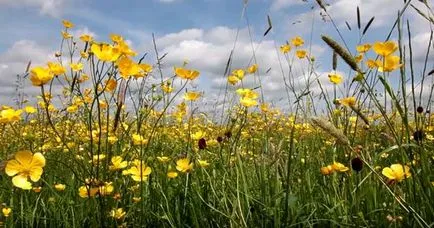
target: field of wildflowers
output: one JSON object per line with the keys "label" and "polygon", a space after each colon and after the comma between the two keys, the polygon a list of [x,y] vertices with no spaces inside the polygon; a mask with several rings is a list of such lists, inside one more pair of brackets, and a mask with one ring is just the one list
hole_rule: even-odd
{"label": "field of wildflowers", "polygon": [[[404,43],[403,38],[411,35],[410,26],[398,16],[391,31],[397,34],[398,40],[385,39],[374,43],[363,43],[363,36],[369,36],[369,27],[373,20],[363,26],[359,23],[360,43],[355,47],[346,47],[345,41],[330,34],[321,36],[332,60],[326,86],[315,71],[316,61],[303,37],[293,36],[276,48],[286,61],[282,75],[292,112],[286,112],[264,100],[259,71],[261,67],[253,61],[243,67],[226,65],[227,83],[225,94],[227,102],[220,111],[221,117],[210,115],[197,104],[205,94],[190,85],[201,76],[200,69],[191,69],[187,61],[166,73],[160,68],[165,56],[157,56],[156,62],[145,62],[136,50],[131,49],[125,37],[114,33],[105,40],[95,40],[89,33],[73,37],[74,23],[63,19],[60,50],[54,53],[56,60],[39,66],[29,65],[22,77],[40,90],[40,95],[33,101],[20,101],[16,107],[2,106],[0,113],[0,169],[0,225],[7,227],[299,227],[432,227],[434,223],[434,119],[430,111],[434,72],[427,57],[422,70],[413,69],[411,43]],[[297,88],[292,69],[298,65],[305,67],[307,87]],[[414,84],[428,85],[431,90],[429,98],[420,98]],[[311,84],[333,87],[331,94],[326,89],[315,95],[309,89]],[[243,80],[248,77],[258,77],[256,88],[245,86]],[[434,25],[434,14],[427,4],[429,14],[417,12]],[[338,64],[347,68],[346,77],[337,71]],[[426,47],[428,57],[433,48],[432,36]],[[327,15],[327,5],[318,0],[317,4]],[[149,83],[148,77],[158,78],[159,83]],[[391,83],[391,78],[397,78],[398,83]],[[387,95],[379,98],[379,91]]]}

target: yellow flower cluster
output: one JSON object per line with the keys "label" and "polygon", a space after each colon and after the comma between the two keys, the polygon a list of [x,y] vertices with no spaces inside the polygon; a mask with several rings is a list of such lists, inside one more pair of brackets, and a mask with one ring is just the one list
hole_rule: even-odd
{"label": "yellow flower cluster", "polygon": [[250,107],[258,105],[258,103],[256,99],[258,98],[258,94],[252,90],[250,89],[245,89],[241,88],[236,91],[240,97],[240,104],[246,107]]}
{"label": "yellow flower cluster", "polygon": [[407,178],[411,177],[411,175],[410,168],[406,165],[404,166],[400,164],[394,164],[389,167],[387,167],[383,168],[382,173],[385,177],[386,176],[389,180],[399,182]]}
{"label": "yellow flower cluster", "polygon": [[341,163],[337,162],[333,162],[333,164],[325,166],[326,167],[321,167],[320,172],[324,175],[329,175],[335,172],[346,172],[350,169]]}

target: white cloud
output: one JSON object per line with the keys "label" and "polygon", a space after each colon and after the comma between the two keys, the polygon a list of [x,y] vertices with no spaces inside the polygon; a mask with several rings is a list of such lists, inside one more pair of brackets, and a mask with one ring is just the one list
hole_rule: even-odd
{"label": "white cloud", "polygon": [[[180,31],[176,33],[167,34],[160,37],[156,37],[156,41],[160,55],[167,52],[167,56],[163,60],[163,71],[164,76],[173,75],[173,66],[181,66],[184,60],[188,60],[189,63],[187,67],[196,69],[201,72],[197,89],[205,91],[205,96],[202,101],[211,105],[221,102],[225,90],[227,78],[223,75],[231,51],[234,46],[235,37],[237,33],[236,29],[220,26],[208,30],[198,29],[188,29]],[[282,99],[286,100],[286,95],[279,60],[282,61],[285,77],[291,77],[295,78],[297,93],[306,87],[305,77],[299,75],[304,75],[307,70],[307,60],[294,59],[293,65],[294,67],[290,76],[288,72],[288,66],[279,50],[279,45],[272,40],[264,40],[260,43],[256,41],[250,42],[249,34],[247,29],[240,29],[232,58],[232,65],[230,70],[247,67],[253,63],[253,56],[256,56],[256,62],[259,66],[259,74],[255,76],[251,75],[246,76],[244,82],[244,86],[252,88],[259,86],[259,76],[262,83],[262,87],[267,102],[276,101]],[[145,40],[140,46],[139,50],[146,50],[152,53],[153,48],[151,40]],[[312,45],[312,54],[318,58],[326,49],[316,45]],[[234,91],[236,87],[229,85],[229,90]],[[312,86],[312,91],[317,92],[319,88]],[[306,43],[306,49],[309,49]]]}
{"label": "white cloud", "polygon": [[13,7],[35,7],[39,8],[41,14],[48,15],[54,17],[59,17],[62,13],[63,9],[65,5],[68,0],[0,0],[0,6],[3,5]]}
{"label": "white cloud", "polygon": [[[31,62],[31,67],[41,65],[54,58],[54,51],[35,42],[30,40],[21,40],[15,42],[11,47],[4,52],[0,54],[0,92],[0,104],[13,104],[13,99],[16,94],[15,90],[16,88],[16,75],[24,73],[30,60]],[[41,91],[37,88],[32,86],[28,78],[24,79],[23,92],[30,98],[36,95]]]}
{"label": "white cloud", "polygon": [[[420,101],[421,106],[425,108],[426,107],[431,107],[434,102],[432,96],[430,102],[432,103],[428,104],[428,100],[430,99],[432,87],[434,86],[434,82],[431,76],[430,78],[428,78],[424,81],[424,85],[422,86],[420,82],[416,82],[414,89],[416,103],[418,107]],[[412,87],[411,83],[407,83],[406,85],[407,99],[408,102],[412,104],[408,107],[413,110],[412,100],[413,101],[412,91]]]}
{"label": "white cloud", "polygon": [[[420,62],[424,62],[427,54],[428,48],[431,32],[427,31],[428,32],[424,32],[414,35],[412,38],[413,57],[416,61]],[[434,40],[432,41],[431,42],[431,46],[429,51],[428,60],[428,64],[434,60]]]}
{"label": "white cloud", "polygon": [[[327,11],[340,27],[345,26],[345,22],[347,22],[353,27],[357,26],[357,6],[360,10],[362,30],[371,18],[375,16],[375,19],[371,27],[379,27],[388,24],[392,25],[396,17],[398,10],[402,9],[404,5],[403,1],[393,0],[337,0],[333,1],[324,1],[330,4],[326,5]],[[295,4],[303,3],[305,1],[289,0],[275,0],[272,4],[272,9],[278,9],[283,10]],[[311,11],[308,12],[296,14],[290,22],[299,21],[303,22],[311,20]],[[312,5],[317,6],[316,2],[312,0],[312,4],[307,5],[308,8]],[[319,15],[320,9],[316,7],[315,15]]]}
{"label": "white cloud", "polygon": [[274,10],[278,10],[287,8],[291,6],[296,5],[302,4],[307,1],[305,0],[274,0],[271,6],[271,9]]}
{"label": "white cloud", "polygon": [[14,43],[10,48],[0,55],[0,61],[4,63],[23,63],[27,64],[27,62],[31,60],[36,63],[40,63],[46,61],[51,55],[49,51],[44,47],[38,45],[35,41],[27,40],[19,40]]}
{"label": "white cloud", "polygon": [[203,30],[199,29],[193,29],[188,29],[180,31],[182,32],[168,34],[158,39],[158,45],[161,46],[168,46],[172,44],[176,44],[186,40],[198,40],[202,39],[203,34]]}

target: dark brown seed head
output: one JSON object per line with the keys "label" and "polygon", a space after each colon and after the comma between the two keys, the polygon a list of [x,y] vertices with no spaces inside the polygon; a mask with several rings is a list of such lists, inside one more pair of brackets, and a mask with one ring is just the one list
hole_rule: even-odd
{"label": "dark brown seed head", "polygon": [[424,130],[418,130],[414,132],[413,135],[415,141],[420,142],[424,139],[425,135],[426,134],[422,131]]}
{"label": "dark brown seed head", "polygon": [[205,138],[201,138],[200,140],[199,138],[198,145],[199,149],[203,150],[204,149],[207,147],[206,139]]}
{"label": "dark brown seed head", "polygon": [[227,137],[225,138],[229,138],[228,139],[232,137],[232,133],[229,131],[228,131],[223,134]]}
{"label": "dark brown seed head", "polygon": [[417,106],[417,112],[419,113],[423,113],[424,109],[423,111],[423,107],[419,106],[418,108]]}
{"label": "dark brown seed head", "polygon": [[363,162],[359,157],[355,157],[355,158],[351,160],[351,166],[353,170],[358,172],[362,170],[363,166]]}
{"label": "dark brown seed head", "polygon": [[223,137],[222,136],[218,136],[216,140],[217,140],[218,143],[221,143],[223,141]]}

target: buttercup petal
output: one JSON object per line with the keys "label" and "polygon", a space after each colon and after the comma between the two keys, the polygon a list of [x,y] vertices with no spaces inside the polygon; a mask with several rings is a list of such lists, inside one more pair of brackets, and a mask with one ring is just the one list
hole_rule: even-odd
{"label": "buttercup petal", "polygon": [[23,166],[17,161],[15,160],[11,160],[7,162],[5,169],[5,173],[9,176],[13,176],[22,171],[23,170]]}
{"label": "buttercup petal", "polygon": [[30,179],[34,182],[40,181],[39,180],[40,178],[43,172],[43,171],[42,167],[32,167],[30,171]]}
{"label": "buttercup petal", "polygon": [[33,155],[31,151],[26,150],[24,151],[20,151],[15,154],[15,158],[21,165],[26,166],[30,166],[31,163],[33,158]]}
{"label": "buttercup petal", "polygon": [[396,179],[395,178],[395,175],[392,169],[388,167],[387,167],[383,169],[382,172],[383,175],[392,180]]}
{"label": "buttercup petal", "polygon": [[34,166],[40,167],[44,167],[46,162],[45,158],[42,154],[38,152],[33,155],[33,158],[31,164],[32,168]]}
{"label": "buttercup petal", "polygon": [[18,175],[14,177],[13,176],[12,181],[13,185],[17,187],[25,190],[29,190],[32,189],[32,184],[28,181],[26,176],[22,175]]}

